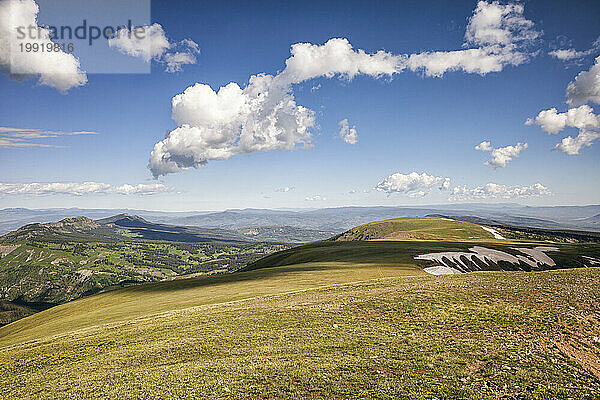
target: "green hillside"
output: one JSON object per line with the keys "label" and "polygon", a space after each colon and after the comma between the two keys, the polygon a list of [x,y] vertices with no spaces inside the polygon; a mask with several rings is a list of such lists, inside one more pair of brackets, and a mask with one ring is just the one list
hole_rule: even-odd
{"label": "green hillside", "polygon": [[165,312],[192,307],[239,300],[259,296],[265,296],[285,292],[400,275],[417,275],[424,274],[407,258],[398,260],[392,264],[391,260],[379,259],[390,263],[380,263],[375,259],[365,259],[359,263],[340,261],[309,263],[238,273],[165,281],[117,289],[63,304],[0,328],[0,345],[32,340],[84,328],[88,328],[103,323],[110,323],[146,317]]}
{"label": "green hillside", "polygon": [[238,244],[232,243],[184,243],[136,241],[128,242],[92,242],[64,241],[60,243],[30,240],[21,242],[12,242],[0,246],[0,297],[9,300],[19,300],[32,303],[42,302],[51,303],[61,303],[104,290],[132,284],[156,281],[194,274],[231,272],[243,267],[248,263],[258,259],[272,252],[290,247],[289,245],[269,243]]}
{"label": "green hillside", "polygon": [[[307,263],[332,262],[344,262],[356,264],[385,264],[413,266],[417,269],[440,263],[414,259],[422,254],[454,253],[468,253],[476,246],[494,251],[498,251],[511,256],[522,256],[518,249],[529,249],[544,245],[544,243],[519,241],[497,240],[481,241],[477,243],[470,241],[431,241],[407,240],[401,241],[383,240],[361,241],[339,241],[334,240],[314,243],[280,251],[266,256],[248,265],[243,270],[250,270]],[[551,258],[557,265],[539,267],[543,269],[586,267],[600,265],[600,244],[595,243],[579,244],[561,244],[551,243],[558,251],[552,253]],[[487,269],[478,262],[477,267],[473,264],[471,270],[485,269],[490,270],[532,270],[531,266],[523,262],[514,264],[487,260]],[[465,260],[464,264],[471,264],[469,260]]]}
{"label": "green hillside", "polygon": [[[232,272],[270,253],[287,248],[292,245],[243,239],[242,234],[215,229],[202,229],[152,224],[141,218],[124,214],[97,221],[84,217],[67,218],[58,222],[27,225],[0,238],[0,296],[5,308],[0,317],[0,325],[11,322],[40,308],[62,303],[102,291],[134,284],[164,280],[200,274]],[[152,240],[161,238],[172,239],[167,241]]]}
{"label": "green hillside", "polygon": [[447,219],[430,217],[406,217],[368,223],[351,229],[344,233],[338,236],[333,240],[342,241],[389,240],[440,240],[469,241],[494,240],[494,235],[480,226],[472,223]]}
{"label": "green hillside", "polygon": [[[0,342],[12,343],[89,327],[102,323],[113,322],[145,317],[172,310],[274,294],[283,292],[399,275],[422,275],[422,269],[433,263],[426,260],[415,260],[418,255],[433,253],[468,252],[473,244],[469,242],[429,241],[329,241],[314,243],[276,252],[249,264],[238,273],[163,281],[118,289],[63,304],[0,329]],[[557,265],[545,269],[591,266],[589,260],[600,260],[600,245],[561,244],[558,252],[551,254]],[[482,243],[489,249],[517,254],[516,243]],[[488,269],[517,270],[527,268],[526,264],[490,263]],[[521,248],[531,248],[531,244],[520,243]]]}
{"label": "green hillside", "polygon": [[[600,245],[591,243],[564,244],[494,239],[490,238],[459,240],[330,240],[279,251],[249,264],[244,270],[229,274],[209,275],[135,285],[88,296],[33,314],[0,328],[0,375],[0,397],[15,399],[58,398],[253,398],[375,398],[594,399],[600,388],[600,340],[600,327],[592,322],[600,319],[600,268],[593,267],[600,259]],[[436,263],[420,256],[444,254],[441,262],[457,268],[473,265],[474,273],[439,276],[428,275],[422,270]],[[399,220],[401,227],[425,225],[439,236],[459,234],[444,220],[422,219],[414,221]],[[470,229],[483,228],[469,223],[460,234],[472,235]],[[488,269],[505,271],[478,271],[484,260]],[[535,263],[536,256],[553,264]],[[528,267],[534,272],[519,271]]]}
{"label": "green hillside", "polygon": [[[600,318],[600,270],[596,268],[529,273],[519,272],[488,272],[439,277],[427,276],[398,276],[402,271],[378,271],[374,267],[346,268],[323,266],[319,269],[275,268],[245,273],[236,283],[220,277],[214,282],[194,281],[166,286],[159,284],[125,289],[78,300],[31,316],[0,329],[0,356],[0,395],[10,399],[117,398],[127,399],[198,398],[233,399],[298,398],[360,398],[587,399],[595,399],[600,389],[596,359],[600,353],[598,325],[588,322]],[[73,332],[74,320],[80,313],[88,313],[88,325]],[[338,278],[364,280],[343,285],[331,285]],[[194,297],[204,295],[204,304]],[[130,313],[148,308],[145,313]]]}

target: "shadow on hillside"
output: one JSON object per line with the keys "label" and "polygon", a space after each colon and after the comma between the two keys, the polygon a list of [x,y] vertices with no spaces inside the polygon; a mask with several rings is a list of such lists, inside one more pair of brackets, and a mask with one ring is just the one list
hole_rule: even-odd
{"label": "shadow on hillside", "polygon": [[170,291],[183,290],[205,286],[211,286],[236,282],[240,282],[258,280],[272,278],[278,275],[284,275],[289,273],[313,271],[324,271],[332,268],[329,266],[325,266],[305,265],[307,266],[288,267],[288,266],[268,268],[257,270],[231,273],[229,274],[204,276],[192,278],[171,280],[132,286],[118,290],[134,291],[139,292]]}
{"label": "shadow on hillside", "polygon": [[325,241],[305,245],[272,254],[234,273],[165,281],[129,286],[120,290],[136,292],[175,291],[207,286],[274,278],[280,275],[300,272],[333,270],[337,267],[331,263],[347,263],[363,265],[367,268],[369,264],[376,268],[382,266],[403,266],[414,264],[413,256],[422,252],[441,251],[451,251],[465,250],[470,244],[455,242],[441,242],[433,241],[427,242],[405,241],[337,242]]}

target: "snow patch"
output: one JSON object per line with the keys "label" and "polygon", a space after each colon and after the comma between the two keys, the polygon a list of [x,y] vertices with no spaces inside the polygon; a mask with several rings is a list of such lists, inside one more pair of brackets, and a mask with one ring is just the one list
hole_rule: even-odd
{"label": "snow patch", "polygon": [[431,267],[427,267],[423,269],[423,271],[432,275],[444,275],[457,274],[461,274],[462,272],[456,269],[444,266],[433,266]]}
{"label": "snow patch", "polygon": [[480,226],[481,228],[490,233],[492,233],[495,239],[504,240],[506,240],[506,238],[505,238],[498,233],[498,231],[492,228],[483,226]]}
{"label": "snow patch", "polygon": [[600,260],[597,259],[592,257],[587,256],[583,256],[581,257],[585,259],[592,265],[600,265]]}
{"label": "snow patch", "polygon": [[468,272],[482,269],[481,264],[491,268],[492,264],[497,265],[501,261],[510,263],[519,266],[522,262],[528,265],[533,269],[540,269],[546,266],[552,267],[556,265],[554,261],[544,253],[551,251],[560,251],[555,247],[536,247],[532,249],[522,248],[511,248],[526,255],[514,255],[498,250],[490,249],[479,246],[468,248],[469,252],[452,252],[430,253],[417,256],[413,259],[422,260],[433,261],[440,264],[445,267],[459,270],[461,272]]}

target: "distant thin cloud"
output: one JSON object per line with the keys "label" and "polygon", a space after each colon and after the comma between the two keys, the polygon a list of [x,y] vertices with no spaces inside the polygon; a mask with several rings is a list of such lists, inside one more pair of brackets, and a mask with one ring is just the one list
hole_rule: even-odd
{"label": "distant thin cloud", "polygon": [[65,136],[96,135],[99,133],[91,131],[75,131],[69,132],[38,129],[17,128],[9,127],[0,127],[0,148],[16,148],[37,147],[56,148],[65,147],[47,143],[42,143],[35,140],[42,139],[50,139]]}
{"label": "distant thin cloud", "polygon": [[294,190],[296,188],[292,186],[290,187],[285,186],[287,187],[278,188],[273,191],[277,192],[286,193]]}
{"label": "distant thin cloud", "polygon": [[339,136],[348,144],[354,145],[354,144],[358,143],[358,136],[357,131],[355,126],[350,128],[349,124],[348,119],[344,119],[338,122],[338,126],[340,127]]}
{"label": "distant thin cloud", "polygon": [[513,199],[539,197],[552,195],[551,191],[545,186],[539,183],[528,186],[510,186],[493,183],[489,183],[485,185],[474,187],[460,186],[456,187],[451,190],[450,201],[466,201],[492,199]]}
{"label": "distant thin cloud", "polygon": [[326,198],[320,195],[313,195],[315,196],[305,197],[305,201],[325,201],[326,199]]}
{"label": "distant thin cloud", "polygon": [[390,194],[395,193],[399,193],[407,195],[410,197],[422,197],[428,194],[432,188],[439,187],[440,190],[448,190],[450,187],[450,178],[433,176],[425,173],[412,172],[408,174],[396,173],[389,176],[378,184],[374,189],[378,191]]}
{"label": "distant thin cloud", "polygon": [[0,196],[5,195],[26,195],[31,196],[54,195],[66,195],[79,196],[95,194],[143,195],[152,195],[169,192],[173,192],[174,188],[159,183],[153,184],[139,184],[135,185],[125,184],[118,186],[105,183],[95,182],[84,182],[80,183],[72,182],[58,182],[54,183],[0,183]]}

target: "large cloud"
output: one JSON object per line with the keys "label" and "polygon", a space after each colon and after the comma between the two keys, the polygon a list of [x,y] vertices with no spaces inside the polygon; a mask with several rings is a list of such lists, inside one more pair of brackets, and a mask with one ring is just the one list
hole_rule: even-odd
{"label": "large cloud", "polygon": [[511,145],[505,147],[495,148],[491,147],[491,142],[485,140],[475,147],[476,150],[490,152],[492,157],[491,160],[485,162],[485,165],[491,166],[495,168],[502,167],[502,168],[506,167],[508,163],[519,156],[521,151],[528,148],[528,143],[520,143],[520,142],[513,146]]}
{"label": "large cloud", "polygon": [[313,195],[315,196],[305,197],[305,201],[323,201],[327,200],[326,198],[320,195]]}
{"label": "large cloud", "polygon": [[62,51],[40,52],[11,51],[11,45],[20,42],[17,38],[17,27],[37,27],[37,38],[27,38],[27,43],[36,43],[41,46],[47,46],[52,44],[49,30],[38,26],[37,22],[38,6],[33,0],[0,0],[0,69],[8,73],[11,78],[18,80],[36,76],[39,84],[52,87],[64,92],[72,88],[86,84],[87,78],[85,72],[81,71],[79,60],[72,55]]}
{"label": "large cloud", "polygon": [[447,70],[483,74],[500,71],[507,65],[518,65],[530,59],[529,47],[540,35],[533,27],[533,23],[523,17],[523,6],[516,4],[501,5],[497,2],[480,1],[470,20],[465,37],[464,50],[395,55],[381,50],[371,54],[361,49],[355,50],[346,38],[334,38],[321,45],[299,42],[291,47],[291,55],[286,61],[284,70],[275,75],[261,74],[251,76],[245,88],[233,82],[216,90],[199,82],[172,99],[173,118],[178,127],[155,145],[150,157],[149,167],[155,177],[205,165],[210,160],[225,160],[235,155],[263,151],[296,149],[298,145],[308,146],[312,140],[311,130],[315,124],[314,112],[296,103],[293,94],[293,85],[318,77],[351,79],[359,74],[376,78],[390,77],[405,70],[421,71],[430,76],[442,76]]}
{"label": "large cloud", "polygon": [[317,45],[309,43],[298,43],[291,46],[291,56],[285,61],[286,67],[282,73],[277,78],[288,84],[300,83],[307,80],[323,76],[329,78],[339,75],[346,78],[351,79],[358,75],[368,75],[374,77],[390,76],[403,70],[406,59],[406,55],[395,55],[381,50],[372,54],[368,54],[362,49],[354,50],[352,46],[347,39],[339,38],[334,38],[321,45]]}
{"label": "large cloud", "polygon": [[134,35],[128,28],[124,27],[119,30],[114,37],[108,40],[109,46],[115,48],[121,53],[140,58],[147,62],[153,60],[166,64],[166,72],[173,72],[180,71],[184,64],[196,64],[196,56],[199,52],[199,48],[196,42],[189,39],[185,39],[179,42],[175,42],[169,41],[161,25],[157,23],[151,25],[132,28],[132,30],[143,29],[144,35]]}
{"label": "large cloud", "polygon": [[159,183],[131,185],[127,184],[116,186],[104,183],[94,182],[85,182],[81,183],[0,183],[0,195],[26,195],[30,196],[51,195],[55,195],[59,194],[79,196],[93,194],[109,194],[132,195],[153,195],[168,192],[172,192],[174,189]]}
{"label": "large cloud", "polygon": [[529,126],[534,123],[540,126],[545,131],[550,134],[557,134],[567,127],[571,127],[579,129],[600,129],[600,119],[598,115],[596,115],[591,107],[587,105],[583,105],[579,107],[570,109],[564,113],[559,113],[556,108],[541,111],[536,117],[535,120],[529,120],[526,122]]}
{"label": "large cloud", "polygon": [[535,197],[546,196],[551,195],[550,190],[546,187],[539,183],[528,186],[510,186],[493,183],[489,183],[483,186],[472,187],[462,186],[456,187],[452,189],[450,199],[454,201],[469,200],[500,199],[513,199]]}
{"label": "large cloud", "polygon": [[293,96],[288,92],[288,88],[273,82],[274,77],[269,75],[256,75],[251,78],[247,88],[241,89],[237,84],[231,83],[215,92],[207,85],[197,83],[172,99],[173,119],[179,124],[178,128],[168,133],[165,139],[155,145],[150,158],[149,166],[155,177],[190,167],[198,167],[206,164],[208,160],[223,160],[239,154],[273,150],[291,150],[299,144],[309,145],[311,138],[309,130],[314,124],[314,112],[296,104]]}
{"label": "large cloud", "polygon": [[394,193],[398,193],[405,194],[412,197],[419,197],[427,195],[431,189],[438,187],[441,190],[449,189],[450,185],[450,178],[433,176],[426,173],[421,173],[413,172],[408,174],[396,173],[389,176],[378,184],[375,189],[389,194]]}
{"label": "large cloud", "polygon": [[590,147],[594,141],[600,138],[600,133],[592,131],[580,130],[579,134],[576,137],[568,136],[562,139],[555,147],[556,150],[559,150],[569,155],[576,155],[580,154],[581,149],[585,147]]}

